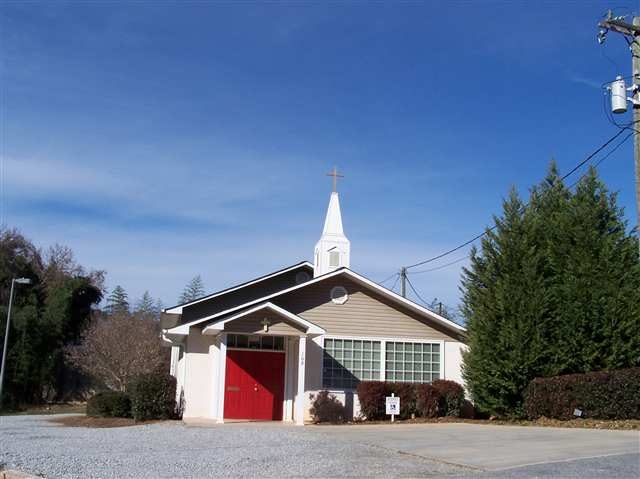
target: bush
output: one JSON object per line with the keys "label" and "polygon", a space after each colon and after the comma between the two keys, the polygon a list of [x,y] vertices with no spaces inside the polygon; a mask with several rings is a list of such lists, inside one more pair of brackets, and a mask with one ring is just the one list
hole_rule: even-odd
{"label": "bush", "polygon": [[403,419],[410,418],[412,414],[424,417],[451,416],[460,417],[465,403],[465,395],[463,387],[454,381],[444,380],[437,380],[430,384],[422,383],[414,383],[370,381],[360,381],[357,390],[361,413],[369,420],[387,419],[388,417],[385,413],[385,397],[393,393],[400,398],[400,413],[398,417]]}
{"label": "bush", "polygon": [[416,410],[417,415],[421,417],[430,418],[438,417],[440,410],[440,402],[441,396],[438,390],[433,385],[424,383],[426,384],[418,384],[415,386]]}
{"label": "bush", "polygon": [[314,422],[329,422],[333,423],[344,422],[345,418],[345,407],[337,398],[334,394],[330,394],[328,391],[324,390],[315,395],[310,395],[310,399],[312,399],[312,405],[310,412],[313,418]]}
{"label": "bush", "polygon": [[[402,419],[406,419],[410,418],[412,414],[416,413],[416,400],[415,389],[417,384],[413,383],[399,382],[395,382],[387,384],[389,391],[388,397],[393,393],[400,398],[400,413],[396,416]],[[390,417],[385,415],[385,418]]]}
{"label": "bush", "polygon": [[460,417],[461,415],[465,399],[465,395],[464,388],[459,384],[454,381],[438,379],[432,382],[432,386],[437,390],[440,396],[439,403],[439,415],[446,416]]}
{"label": "bush", "polygon": [[104,391],[96,394],[87,401],[87,407],[86,412],[87,416],[98,417],[131,417],[131,402],[129,397],[126,393],[118,391]]}
{"label": "bush", "polygon": [[574,419],[574,409],[582,410],[582,416],[599,419],[640,419],[640,368],[632,368],[607,372],[594,372],[583,374],[574,374],[544,378],[535,378],[528,386],[525,392],[524,411],[529,418],[534,419],[544,416],[549,418],[562,419]]}
{"label": "bush", "polygon": [[169,419],[175,417],[176,413],[176,381],[174,377],[164,373],[153,373],[136,376],[127,389],[131,399],[131,409],[134,420],[164,419]]}
{"label": "bush", "polygon": [[361,414],[368,420],[377,420],[386,418],[385,409],[385,397],[390,395],[390,389],[389,384],[381,381],[361,381],[357,387],[357,391]]}

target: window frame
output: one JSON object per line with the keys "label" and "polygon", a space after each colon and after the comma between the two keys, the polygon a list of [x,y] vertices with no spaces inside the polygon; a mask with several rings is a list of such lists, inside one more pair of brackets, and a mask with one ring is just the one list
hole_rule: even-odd
{"label": "window frame", "polygon": [[365,336],[328,334],[322,336],[321,341],[322,351],[320,383],[324,390],[331,392],[355,392],[356,388],[346,388],[324,387],[324,365],[325,339],[332,339],[374,341],[380,341],[380,376],[379,381],[386,381],[386,343],[391,342],[415,343],[428,344],[436,344],[440,346],[439,379],[444,379],[445,361],[444,354],[445,340],[428,339],[407,337],[387,337]]}
{"label": "window frame", "polygon": [[[334,248],[330,250],[329,251],[328,266],[331,268],[338,268],[340,267],[341,259],[340,251],[338,249]],[[332,264],[332,259],[335,258],[335,264]]]}

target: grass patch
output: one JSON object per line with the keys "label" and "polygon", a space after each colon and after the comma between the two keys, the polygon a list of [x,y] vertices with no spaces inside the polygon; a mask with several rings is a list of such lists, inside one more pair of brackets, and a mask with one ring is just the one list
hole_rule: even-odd
{"label": "grass patch", "polygon": [[543,427],[570,428],[599,429],[622,430],[640,430],[640,419],[616,420],[582,419],[562,420],[544,418],[540,418],[536,420],[502,420],[468,419],[453,417],[440,417],[438,418],[421,418],[401,420],[396,419],[392,424],[390,420],[384,421],[354,421],[345,424],[355,425],[423,424],[454,423],[463,423],[481,425],[518,426]]}

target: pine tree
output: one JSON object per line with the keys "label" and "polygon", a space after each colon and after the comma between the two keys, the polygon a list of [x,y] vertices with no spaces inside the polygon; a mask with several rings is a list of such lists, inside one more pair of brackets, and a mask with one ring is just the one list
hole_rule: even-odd
{"label": "pine tree", "polygon": [[574,195],[566,189],[553,163],[548,174],[541,184],[532,189],[529,204],[525,207],[514,192],[504,204],[502,218],[496,218],[496,229],[485,234],[480,251],[472,250],[470,267],[464,270],[462,285],[464,314],[467,320],[468,352],[464,354],[463,375],[477,405],[486,411],[499,416],[516,416],[521,413],[522,393],[531,379],[541,376],[638,366],[640,362],[640,344],[637,332],[640,328],[640,262],[637,255],[638,241],[627,232],[622,212],[616,205],[615,195],[610,195],[593,170],[581,180]]}
{"label": "pine tree", "polygon": [[117,285],[109,295],[107,298],[107,304],[105,309],[107,313],[111,315],[118,314],[129,314],[129,306],[128,295],[122,286]]}
{"label": "pine tree", "polygon": [[201,276],[197,275],[187,284],[183,292],[178,300],[179,304],[183,304],[194,300],[204,296],[205,291],[203,282]]}
{"label": "pine tree", "polygon": [[135,306],[134,313],[138,316],[143,319],[158,319],[160,313],[159,302],[153,299],[150,294],[149,291],[145,291],[142,296],[138,301]]}

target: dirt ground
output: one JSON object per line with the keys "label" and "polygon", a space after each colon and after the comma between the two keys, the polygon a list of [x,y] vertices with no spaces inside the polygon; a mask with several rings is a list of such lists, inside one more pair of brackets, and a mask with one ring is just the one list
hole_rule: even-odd
{"label": "dirt ground", "polygon": [[49,419],[50,422],[64,426],[71,427],[105,428],[125,427],[146,425],[161,422],[157,420],[147,421],[136,421],[130,418],[107,418],[93,417],[82,415],[75,415],[73,416],[62,416]]}

